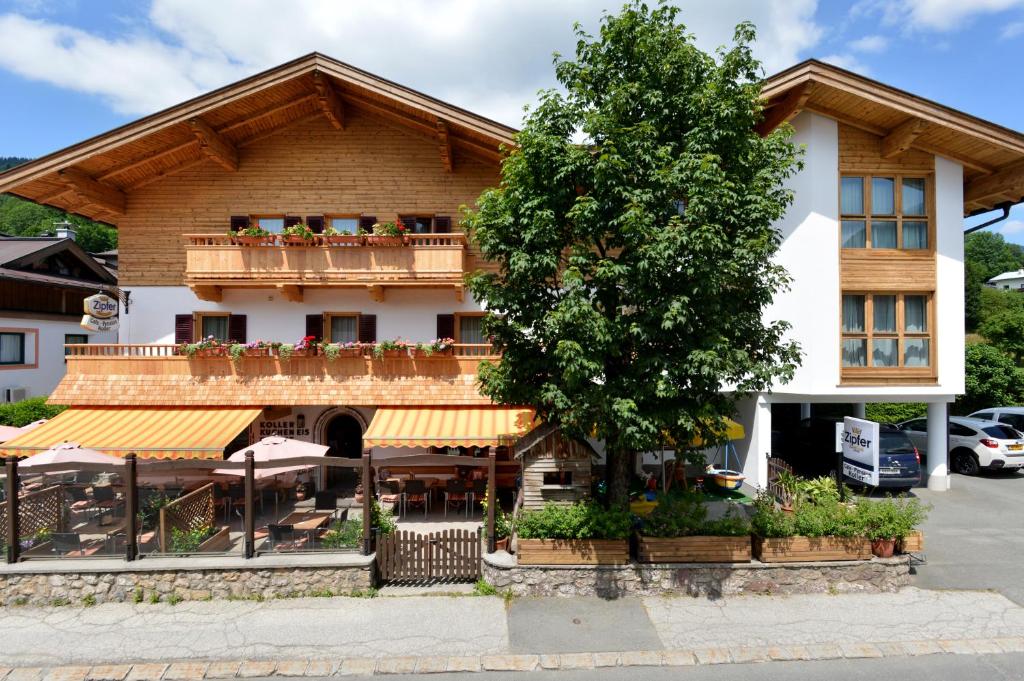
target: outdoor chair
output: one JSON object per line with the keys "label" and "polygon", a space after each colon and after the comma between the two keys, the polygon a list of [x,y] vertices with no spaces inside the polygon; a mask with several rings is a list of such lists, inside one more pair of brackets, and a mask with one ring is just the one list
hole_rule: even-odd
{"label": "outdoor chair", "polygon": [[69,507],[71,512],[76,513],[86,513],[95,509],[95,505],[93,501],[87,494],[84,488],[80,487],[73,486],[66,488],[72,500]]}
{"label": "outdoor chair", "polygon": [[481,504],[486,496],[487,492],[487,479],[473,479],[470,494],[470,500],[469,504],[474,507],[478,504]]}
{"label": "outdoor chair", "polygon": [[243,517],[243,511],[235,507],[237,506],[244,510],[244,488],[240,485],[231,485],[228,489],[228,504],[230,509],[236,513],[240,518]]}
{"label": "outdoor chair", "polygon": [[279,545],[283,545],[287,544],[287,548],[294,550],[297,546],[296,533],[293,525],[268,524],[268,534],[271,550],[279,550]]}
{"label": "outdoor chair", "polygon": [[379,503],[398,504],[399,515],[404,515],[405,500],[405,496],[398,481],[386,481],[380,481],[379,486],[381,490],[378,494]]}
{"label": "outdoor chair", "polygon": [[[99,525],[103,526],[111,523],[116,510],[121,506],[122,501],[117,498],[113,487],[108,485],[93,487],[93,495],[94,507],[99,510]],[[103,522],[105,517],[108,522]]]}
{"label": "outdoor chair", "polygon": [[337,494],[332,491],[320,491],[315,493],[314,498],[314,511],[330,510],[333,518],[338,512],[337,504]]}
{"label": "outdoor chair", "polygon": [[[445,517],[447,517],[447,512],[450,505],[457,508],[461,505],[466,505],[468,491],[466,482],[458,478],[454,478],[447,481],[445,487]],[[467,508],[467,516],[468,514],[468,506]]]}
{"label": "outdoor chair", "polygon": [[62,556],[74,553],[80,556],[84,554],[80,534],[76,533],[51,533],[52,550],[55,554]]}
{"label": "outdoor chair", "polygon": [[429,498],[426,484],[423,480],[411,479],[405,482],[404,501],[406,507],[411,506],[422,505],[424,510],[424,518],[429,511]]}

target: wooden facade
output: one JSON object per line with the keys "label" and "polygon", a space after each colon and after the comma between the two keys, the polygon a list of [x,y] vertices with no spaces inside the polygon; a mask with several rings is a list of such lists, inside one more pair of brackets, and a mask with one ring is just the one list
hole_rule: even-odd
{"label": "wooden facade", "polygon": [[523,473],[523,509],[536,510],[548,503],[569,505],[589,497],[591,485],[591,464],[595,453],[589,445],[564,436],[560,429],[545,423],[524,436],[515,444],[515,456],[521,460]]}

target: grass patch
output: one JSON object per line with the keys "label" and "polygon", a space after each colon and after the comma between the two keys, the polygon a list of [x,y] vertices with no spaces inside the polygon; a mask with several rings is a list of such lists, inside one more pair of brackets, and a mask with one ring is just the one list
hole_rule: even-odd
{"label": "grass patch", "polygon": [[481,578],[474,584],[473,591],[474,595],[479,596],[494,596],[498,595],[498,589],[482,578]]}
{"label": "grass patch", "polygon": [[82,604],[86,607],[91,607],[96,605],[96,598],[94,594],[89,594],[82,598]]}

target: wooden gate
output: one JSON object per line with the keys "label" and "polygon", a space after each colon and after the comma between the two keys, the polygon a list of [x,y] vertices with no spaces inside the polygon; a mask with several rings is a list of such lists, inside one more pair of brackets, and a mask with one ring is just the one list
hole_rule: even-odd
{"label": "wooden gate", "polygon": [[438,582],[475,581],[481,576],[481,539],[478,530],[449,530],[425,534],[404,531],[397,531],[378,540],[376,558],[379,575],[383,582]]}

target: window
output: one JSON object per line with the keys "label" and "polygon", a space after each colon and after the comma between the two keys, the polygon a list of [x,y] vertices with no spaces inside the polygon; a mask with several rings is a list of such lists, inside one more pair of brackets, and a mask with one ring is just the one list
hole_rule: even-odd
{"label": "window", "polygon": [[333,343],[345,343],[356,342],[358,339],[358,315],[354,314],[334,314],[328,313],[326,316],[327,320],[326,329],[328,336],[326,340]]}
{"label": "window", "polygon": [[16,365],[25,364],[25,333],[12,333],[6,332],[0,334],[0,365]]}
{"label": "window", "polygon": [[285,219],[280,216],[256,216],[253,220],[256,225],[269,232],[274,233],[279,233],[283,232]]}
{"label": "window", "polygon": [[971,417],[980,419],[989,420],[993,420],[994,412],[982,412],[971,415]]}
{"label": "window", "polygon": [[912,368],[926,368],[930,366],[931,347],[928,321],[931,296],[919,294],[878,294],[844,294],[842,298],[841,321],[841,367]]}
{"label": "window", "polygon": [[447,233],[451,231],[451,218],[448,216],[399,216],[399,223],[403,225],[408,233],[417,234],[442,233]]}
{"label": "window", "polygon": [[999,421],[1007,424],[1019,431],[1024,432],[1024,415],[1016,414],[1007,414],[1000,414]]}
{"label": "window", "polygon": [[199,323],[197,327],[198,334],[196,340],[208,338],[212,336],[216,341],[227,342],[229,334],[229,314],[225,313],[198,313],[198,319]]}
{"label": "window", "polygon": [[1021,437],[1017,430],[1008,425],[993,425],[982,429],[984,433],[998,439],[1017,439]]}
{"label": "window", "polygon": [[557,471],[551,471],[543,472],[543,486],[559,486],[566,487],[572,485],[572,471],[559,470]]}
{"label": "window", "polygon": [[927,432],[927,419],[915,419],[904,424],[901,429],[916,432]]}
{"label": "window", "polygon": [[[89,336],[86,334],[65,334],[64,341],[65,346],[69,345],[84,344],[88,344],[88,340]],[[69,355],[69,350],[66,346],[64,352],[65,356]]]}
{"label": "window", "polygon": [[329,226],[341,234],[356,234],[359,224],[359,217],[329,217]]}
{"label": "window", "polygon": [[920,250],[929,248],[929,218],[927,208],[926,179],[919,177],[896,176],[842,176],[840,188],[841,243],[844,249],[859,248]]}
{"label": "window", "polygon": [[964,425],[951,422],[949,426],[949,434],[952,435],[964,437],[975,437],[979,435],[977,431]]}
{"label": "window", "polygon": [[484,344],[487,342],[484,338],[481,324],[483,319],[483,315],[473,314],[457,315],[458,322],[457,329],[458,335],[457,342],[463,344]]}

